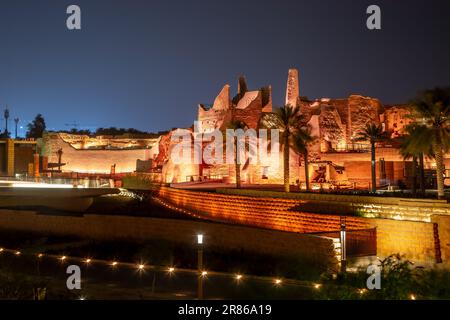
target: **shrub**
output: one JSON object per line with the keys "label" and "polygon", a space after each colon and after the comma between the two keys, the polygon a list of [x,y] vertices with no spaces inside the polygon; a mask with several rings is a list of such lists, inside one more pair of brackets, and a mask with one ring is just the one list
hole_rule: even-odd
{"label": "shrub", "polygon": [[368,276],[365,269],[361,269],[354,273],[346,273],[335,276],[328,274],[322,275],[321,280],[323,287],[314,295],[318,299],[365,299],[400,300],[415,298],[420,299],[450,299],[450,272],[446,270],[432,269],[425,269],[418,267],[414,267],[412,262],[403,258],[400,254],[393,254],[382,260],[378,261],[381,268],[381,289],[366,290],[366,283]]}

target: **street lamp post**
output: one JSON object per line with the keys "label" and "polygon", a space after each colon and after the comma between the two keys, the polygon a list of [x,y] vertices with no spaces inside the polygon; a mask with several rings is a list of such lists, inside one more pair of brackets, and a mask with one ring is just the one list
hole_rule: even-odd
{"label": "street lamp post", "polygon": [[198,234],[197,236],[198,256],[198,299],[201,300],[203,299],[203,234]]}
{"label": "street lamp post", "polygon": [[18,128],[19,118],[15,117],[17,118],[14,118],[15,126],[15,139],[19,138],[18,137]]}
{"label": "street lamp post", "polygon": [[8,126],[8,119],[10,114],[9,111],[9,110],[7,105],[4,111],[5,127],[5,136],[8,137],[9,137]]}
{"label": "street lamp post", "polygon": [[340,233],[341,253],[341,271],[342,273],[346,272],[346,221],[345,216],[341,216],[340,219],[340,228],[341,226]]}

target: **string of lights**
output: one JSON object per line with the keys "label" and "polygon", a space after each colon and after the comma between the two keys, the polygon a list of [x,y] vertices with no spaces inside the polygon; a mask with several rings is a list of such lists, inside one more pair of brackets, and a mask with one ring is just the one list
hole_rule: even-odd
{"label": "string of lights", "polygon": [[[71,261],[76,262],[80,262],[86,266],[92,264],[103,265],[110,268],[119,268],[123,267],[138,270],[136,271],[143,272],[147,270],[161,271],[171,275],[177,272],[182,273],[188,273],[197,275],[205,280],[210,276],[220,276],[229,277],[235,281],[238,284],[246,280],[257,280],[270,283],[274,286],[291,285],[299,286],[319,290],[324,286],[324,284],[298,280],[273,277],[250,275],[246,275],[238,273],[233,273],[213,271],[182,268],[176,268],[173,266],[165,266],[145,264],[141,262],[137,263],[124,262],[113,260],[95,259],[90,257],[86,258],[76,257],[64,255],[38,253],[33,255],[38,259],[41,260],[45,258],[53,259],[62,263]],[[5,253],[9,253],[17,257],[30,255],[32,254],[24,254],[23,251],[16,249],[0,248],[0,254]],[[369,291],[365,288],[361,288],[356,290],[357,293],[362,296]],[[409,295],[410,300],[415,300],[418,298],[414,293]]]}
{"label": "string of lights", "polygon": [[161,205],[169,209],[182,213],[186,214],[193,217],[202,219],[206,219],[206,218],[202,216],[188,210],[187,209],[179,208],[168,203],[160,199],[161,198],[154,197],[153,199]]}
{"label": "string of lights", "polygon": [[[39,253],[33,255],[40,260],[44,258],[54,259],[56,261],[69,263],[69,261],[76,262],[81,262],[82,264],[89,265],[94,264],[103,265],[112,268],[126,267],[140,271],[150,270],[161,271],[171,274],[179,272],[195,274],[205,278],[209,276],[222,276],[229,277],[239,282],[243,281],[246,279],[250,279],[270,282],[276,285],[288,284],[319,289],[322,284],[311,284],[310,282],[291,279],[287,279],[250,275],[246,275],[238,273],[231,273],[205,270],[201,270],[182,268],[176,268],[173,266],[162,266],[146,264],[139,262],[140,263],[135,263],[116,261],[112,261],[101,259],[75,257],[71,256]],[[27,255],[31,254],[24,254],[22,250],[4,248],[0,248],[0,254],[5,253],[9,253],[17,257]]]}

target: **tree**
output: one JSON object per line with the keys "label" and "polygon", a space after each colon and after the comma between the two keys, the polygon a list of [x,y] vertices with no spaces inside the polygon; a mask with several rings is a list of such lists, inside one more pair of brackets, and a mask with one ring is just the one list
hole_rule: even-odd
{"label": "tree", "polygon": [[18,127],[19,119],[17,116],[15,119],[14,117],[15,129],[15,137],[17,140],[18,136]]}
{"label": "tree", "polygon": [[[236,188],[239,189],[241,188],[241,181],[240,168],[241,164],[239,163],[238,158],[239,151],[237,147],[237,137],[234,136],[233,139],[234,148],[235,152],[235,157],[234,162],[235,160],[235,168],[236,174],[235,172],[236,182]],[[233,120],[228,124],[227,129],[239,130],[240,129],[245,130],[247,127],[245,123],[241,121],[235,120]]]}
{"label": "tree", "polygon": [[73,128],[68,131],[67,132],[71,134],[82,135],[86,135],[90,136],[92,134],[90,130],[88,129],[81,129]]}
{"label": "tree", "polygon": [[399,137],[398,139],[400,143],[400,153],[404,159],[413,158],[413,183],[412,190],[414,195],[416,192],[417,170],[416,172],[417,164],[417,159],[419,159],[419,184],[421,193],[424,194],[425,192],[424,158],[425,155],[429,158],[434,157],[432,148],[429,139],[426,134],[427,128],[422,125],[417,125],[416,123],[412,123],[405,128],[405,134]]}
{"label": "tree", "polygon": [[386,139],[386,134],[382,129],[381,125],[377,125],[373,123],[368,123],[364,129],[359,133],[355,140],[358,141],[367,141],[370,143],[371,147],[371,191],[376,193],[376,163],[375,144]]}
{"label": "tree", "polygon": [[436,167],[438,198],[442,200],[445,196],[444,185],[444,176],[445,168],[443,159],[444,155],[450,148],[450,86],[443,88],[436,88],[431,90],[427,90],[421,93],[412,103],[412,116],[416,124],[423,126],[422,133],[430,143],[436,160]]}
{"label": "tree", "polygon": [[307,192],[310,188],[309,183],[309,171],[308,152],[308,148],[311,143],[315,140],[311,133],[311,129],[310,125],[305,127],[302,127],[294,134],[293,139],[293,146],[295,150],[299,153],[303,155],[305,167],[305,178],[306,188]]}
{"label": "tree", "polygon": [[41,138],[46,128],[45,120],[41,114],[38,114],[32,122],[28,124],[28,130],[26,134],[27,139],[28,138],[33,138],[38,139],[36,138]]}
{"label": "tree", "polygon": [[289,105],[284,106],[276,109],[273,117],[274,127],[280,130],[282,138],[281,144],[283,145],[283,157],[284,179],[284,186],[285,192],[290,192],[289,166],[290,144],[292,135],[296,132],[299,125],[303,117],[300,114],[300,109],[297,107],[293,107]]}

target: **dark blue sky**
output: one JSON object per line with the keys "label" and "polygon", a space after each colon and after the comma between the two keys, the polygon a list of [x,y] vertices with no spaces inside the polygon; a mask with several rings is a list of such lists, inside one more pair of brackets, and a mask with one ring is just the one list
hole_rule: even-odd
{"label": "dark blue sky", "polygon": [[[153,131],[189,126],[196,117],[197,103],[210,103],[225,83],[231,84],[234,93],[238,75],[245,74],[251,89],[272,83],[275,105],[283,104],[287,69],[294,66],[300,70],[300,92],[310,98],[327,97],[346,97],[353,92],[376,97],[385,103],[402,103],[413,97],[418,90],[439,85],[450,85],[450,0],[413,1],[319,0],[314,1],[286,0],[175,1],[111,0],[0,0],[0,107],[9,104],[12,118],[18,116],[24,125],[38,113],[43,113],[50,129],[70,129],[75,122],[82,127],[114,126]],[[376,3],[382,8],[382,31],[369,31],[366,27],[366,7]],[[82,8],[82,31],[69,31],[66,27],[66,7],[75,3]]]}

